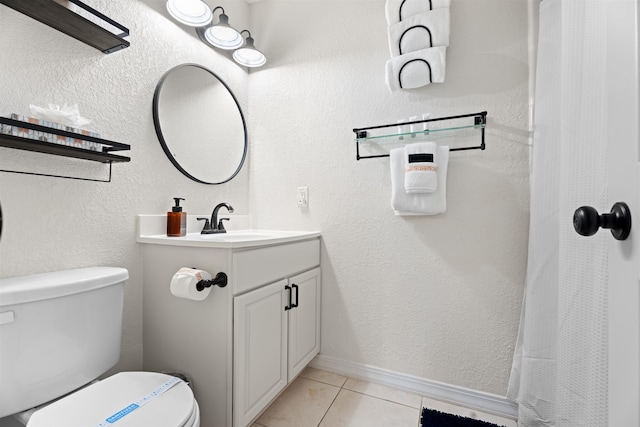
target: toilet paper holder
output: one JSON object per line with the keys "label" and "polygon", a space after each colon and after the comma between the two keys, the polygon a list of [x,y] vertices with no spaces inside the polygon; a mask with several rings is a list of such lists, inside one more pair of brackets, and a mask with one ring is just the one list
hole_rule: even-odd
{"label": "toilet paper holder", "polygon": [[223,272],[219,272],[213,279],[209,280],[200,280],[196,285],[196,291],[202,291],[206,288],[213,286],[218,286],[222,288],[226,287],[228,280],[227,274]]}

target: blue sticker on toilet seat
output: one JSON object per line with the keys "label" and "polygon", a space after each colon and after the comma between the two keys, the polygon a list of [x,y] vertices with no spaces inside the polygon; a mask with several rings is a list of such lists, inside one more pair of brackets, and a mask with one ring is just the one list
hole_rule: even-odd
{"label": "blue sticker on toilet seat", "polygon": [[102,422],[98,423],[96,427],[107,427],[112,425],[127,415],[140,408],[170,389],[178,383],[183,382],[180,378],[172,377],[172,379],[166,382],[149,394],[141,399],[129,405],[108,417]]}
{"label": "blue sticker on toilet seat", "polygon": [[131,412],[139,408],[139,405],[138,405],[134,403],[128,406],[115,414],[111,416],[106,419],[107,422],[112,424],[114,423]]}

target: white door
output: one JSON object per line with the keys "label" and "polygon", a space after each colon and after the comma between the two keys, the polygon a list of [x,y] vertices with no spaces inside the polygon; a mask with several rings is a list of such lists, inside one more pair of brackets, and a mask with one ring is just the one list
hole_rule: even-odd
{"label": "white door", "polygon": [[287,384],[287,313],[284,309],[287,304],[288,293],[284,292],[288,281],[285,279],[263,287],[234,298],[234,344],[233,425],[237,427],[245,427]]}
{"label": "white door", "polygon": [[289,381],[300,373],[313,358],[319,353],[320,347],[320,267],[290,278],[289,283],[292,289],[295,307],[289,310],[289,320],[288,367],[288,377]]}
{"label": "white door", "polygon": [[638,23],[639,13],[638,0],[608,0],[607,33],[607,54],[603,59],[608,63],[607,94],[608,104],[607,147],[609,163],[608,194],[610,206],[621,200],[629,205],[632,217],[631,235],[625,240],[619,241],[611,238],[608,244],[609,272],[609,289],[608,294],[609,320],[609,402],[608,407],[609,427],[640,427],[640,136],[638,131],[640,114],[638,80],[640,76],[638,68]]}

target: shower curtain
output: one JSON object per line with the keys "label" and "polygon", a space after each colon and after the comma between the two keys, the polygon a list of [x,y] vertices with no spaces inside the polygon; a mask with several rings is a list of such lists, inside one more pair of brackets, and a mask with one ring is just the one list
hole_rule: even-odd
{"label": "shower curtain", "polygon": [[519,426],[585,426],[602,427],[607,425],[607,258],[605,233],[597,233],[587,246],[573,230],[572,217],[575,208],[586,204],[605,205],[607,193],[605,126],[606,122],[606,28],[602,20],[606,13],[600,0],[545,0],[540,2],[538,53],[536,72],[533,151],[531,178],[531,211],[526,288],[519,334],[515,352],[508,396],[519,403]]}

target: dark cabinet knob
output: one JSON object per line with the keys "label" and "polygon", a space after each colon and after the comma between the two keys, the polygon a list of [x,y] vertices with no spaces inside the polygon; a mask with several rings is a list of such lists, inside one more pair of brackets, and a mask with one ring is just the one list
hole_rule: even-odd
{"label": "dark cabinet knob", "polygon": [[573,218],[573,222],[574,228],[578,234],[585,236],[592,236],[601,228],[609,229],[616,240],[624,240],[629,236],[631,228],[631,214],[628,205],[623,202],[618,202],[612,206],[611,213],[599,214],[595,208],[588,206],[582,206],[575,211]]}

